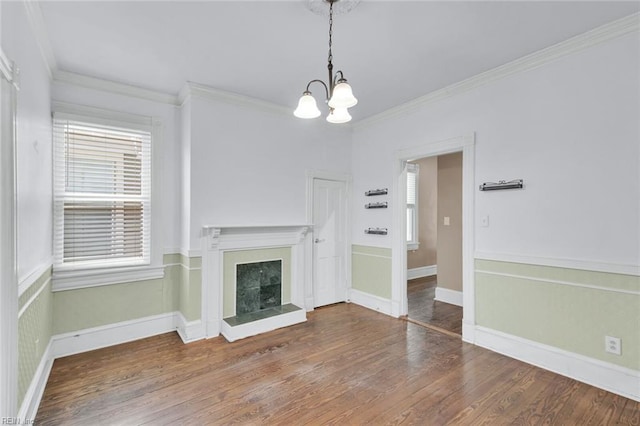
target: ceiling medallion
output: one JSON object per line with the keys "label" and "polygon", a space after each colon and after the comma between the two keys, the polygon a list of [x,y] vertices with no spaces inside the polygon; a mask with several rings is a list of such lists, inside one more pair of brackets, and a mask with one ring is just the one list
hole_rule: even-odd
{"label": "ceiling medallion", "polygon": [[[329,15],[329,9],[327,6],[330,1],[328,0],[306,0],[306,6],[309,10],[315,14],[326,17],[330,16]],[[351,11],[359,4],[361,0],[334,0],[333,13],[335,15],[340,15],[345,14]]]}

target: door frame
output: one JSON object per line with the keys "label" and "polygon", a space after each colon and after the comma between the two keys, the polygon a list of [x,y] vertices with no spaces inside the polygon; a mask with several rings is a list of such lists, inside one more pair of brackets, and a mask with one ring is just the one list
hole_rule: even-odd
{"label": "door frame", "polygon": [[[314,180],[323,180],[339,182],[345,184],[344,215],[345,235],[343,251],[345,272],[345,281],[346,289],[345,300],[349,302],[350,296],[350,290],[352,285],[351,274],[351,210],[352,188],[352,179],[351,175],[343,173],[317,170],[306,170],[306,222],[309,226],[313,226],[314,190]],[[313,230],[308,235],[306,240],[305,255],[305,281],[308,285],[305,289],[305,309],[308,311],[314,311],[314,286],[315,270],[313,234]]]}
{"label": "door frame", "polygon": [[392,234],[392,315],[397,316],[407,315],[408,310],[407,289],[407,271],[406,222],[405,202],[406,198],[406,172],[405,165],[407,161],[421,158],[437,156],[457,152],[463,152],[462,213],[462,269],[463,291],[463,312],[462,339],[467,342],[474,343],[475,317],[475,292],[474,269],[475,231],[474,224],[475,188],[475,132],[444,140],[430,142],[419,146],[397,151],[393,164],[393,186],[395,194],[392,210],[393,229],[399,231]]}

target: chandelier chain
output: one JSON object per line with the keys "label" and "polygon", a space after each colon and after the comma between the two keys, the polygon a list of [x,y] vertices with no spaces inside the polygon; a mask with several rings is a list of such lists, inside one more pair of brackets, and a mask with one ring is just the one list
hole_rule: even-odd
{"label": "chandelier chain", "polygon": [[329,0],[330,5],[329,14],[329,41],[328,62],[332,63],[332,38],[333,16],[333,5],[334,1],[333,0]]}

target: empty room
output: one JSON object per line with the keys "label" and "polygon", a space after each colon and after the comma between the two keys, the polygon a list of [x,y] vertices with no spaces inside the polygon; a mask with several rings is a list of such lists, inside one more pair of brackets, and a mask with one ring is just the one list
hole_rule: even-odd
{"label": "empty room", "polygon": [[0,0],[0,423],[56,425],[349,424],[475,425],[480,424],[640,424],[640,4],[636,1],[393,1],[389,0],[121,1]]}

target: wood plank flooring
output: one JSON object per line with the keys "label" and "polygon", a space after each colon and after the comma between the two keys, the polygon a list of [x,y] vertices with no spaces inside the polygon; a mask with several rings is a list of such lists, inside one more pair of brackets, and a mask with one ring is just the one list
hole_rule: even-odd
{"label": "wood plank flooring", "polygon": [[36,425],[189,425],[248,424],[304,425],[327,424],[354,425],[403,424],[436,425],[484,425],[539,424],[577,425],[640,424],[640,403],[618,396],[463,342],[459,339],[350,304],[337,304],[311,312],[305,323],[231,343],[219,338],[184,345],[175,332],[55,360],[36,419]]}
{"label": "wood plank flooring", "polygon": [[462,323],[463,311],[462,307],[457,306],[435,300],[435,289],[437,285],[437,277],[418,278],[420,279],[409,280],[407,284],[408,308],[408,317],[413,320],[460,335],[462,334]]}

